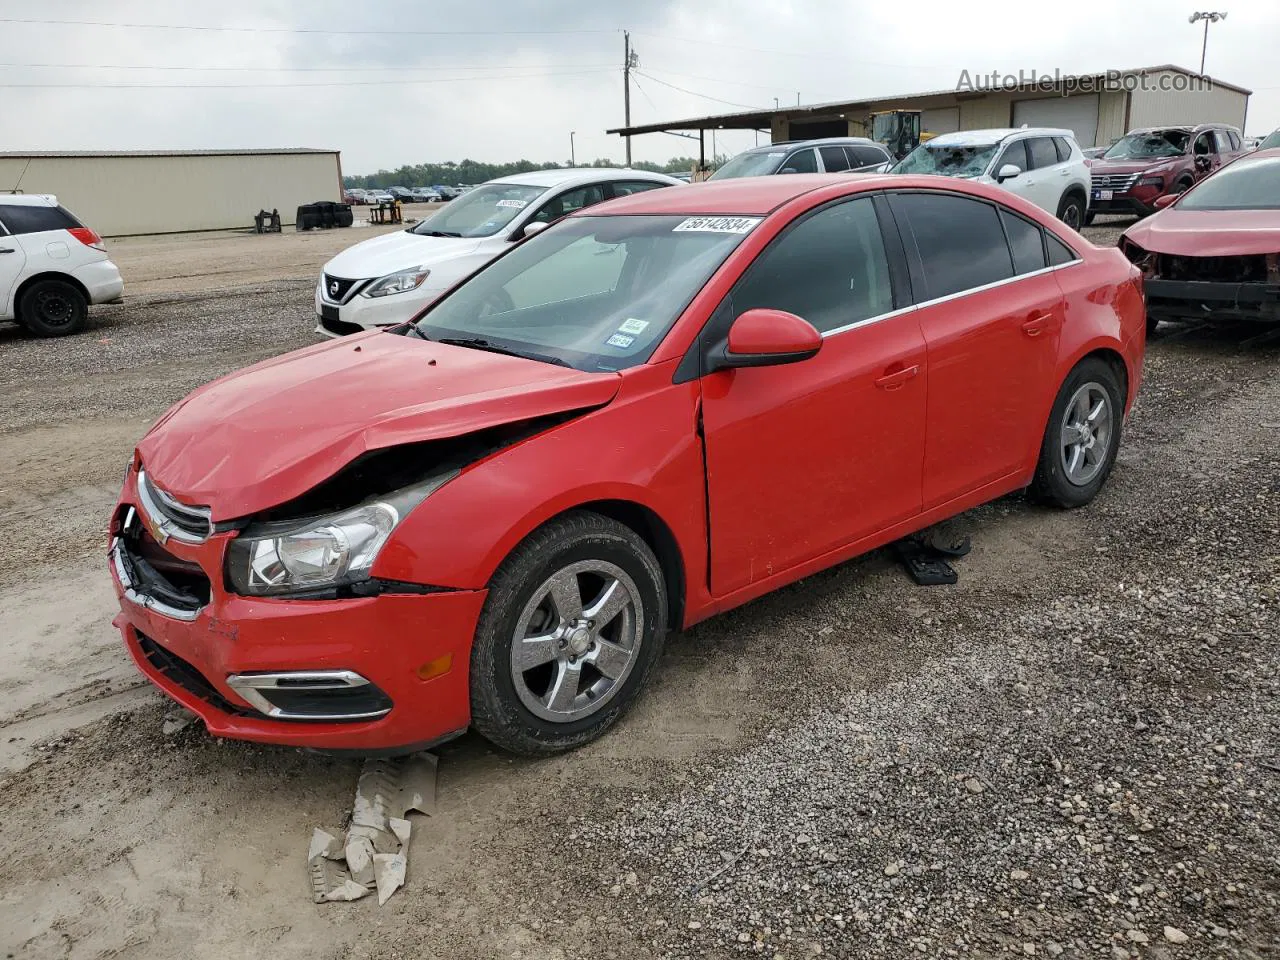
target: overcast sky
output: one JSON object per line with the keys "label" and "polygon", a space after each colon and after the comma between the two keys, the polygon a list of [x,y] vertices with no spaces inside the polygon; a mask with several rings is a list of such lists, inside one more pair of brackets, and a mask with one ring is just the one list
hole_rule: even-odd
{"label": "overcast sky", "polygon": [[[1198,69],[1203,26],[1188,24],[1192,0],[1114,0],[1081,6],[1032,0],[1010,5],[939,0],[501,0],[255,0],[223,0],[216,4],[127,0],[0,0],[0,150],[188,149],[305,146],[341,149],[345,173],[365,173],[409,163],[455,159],[567,161],[572,129],[578,160],[624,157],[622,140],[603,131],[622,125],[623,29],[630,30],[640,65],[632,93],[633,124],[783,104],[954,88],[961,72],[1079,73],[1171,63]],[[1228,19],[1210,26],[1207,73],[1253,90],[1246,133],[1260,135],[1280,126],[1280,74],[1273,67],[1280,30],[1280,4],[1273,0],[1222,0]],[[697,142],[655,133],[632,140],[634,158],[659,161],[696,153]],[[729,132],[716,141],[720,152],[733,153],[756,142],[750,132]],[[35,20],[93,21],[118,25],[19,23]],[[146,29],[142,24],[234,29]]]}

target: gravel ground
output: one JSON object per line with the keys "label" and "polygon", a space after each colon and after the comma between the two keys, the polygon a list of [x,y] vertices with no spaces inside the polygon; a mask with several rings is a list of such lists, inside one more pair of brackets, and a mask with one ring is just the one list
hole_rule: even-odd
{"label": "gravel ground", "polygon": [[63,341],[28,341],[0,330],[0,527],[0,607],[12,636],[2,639],[0,741],[33,756],[0,775],[0,954],[36,958],[235,956],[268,951],[277,958],[592,958],[997,956],[1263,958],[1280,954],[1280,656],[1273,639],[1280,624],[1280,341],[1251,342],[1252,330],[1165,332],[1150,344],[1143,390],[1110,485],[1090,508],[1064,515],[1009,497],[952,522],[974,542],[954,587],[918,588],[881,552],[823,573],[671,639],[653,688],[609,736],[566,758],[513,761],[470,736],[442,750],[439,812],[417,825],[407,887],[387,904],[312,906],[306,896],[304,855],[312,826],[340,824],[354,788],[354,762],[213,740],[195,727],[165,736],[166,704],[142,690],[131,712],[85,720],[85,705],[110,706],[136,678],[112,638],[99,543],[124,455],[151,418],[193,386],[243,363],[312,341],[308,283],[229,284],[216,297],[151,297],[102,314],[93,333]]}

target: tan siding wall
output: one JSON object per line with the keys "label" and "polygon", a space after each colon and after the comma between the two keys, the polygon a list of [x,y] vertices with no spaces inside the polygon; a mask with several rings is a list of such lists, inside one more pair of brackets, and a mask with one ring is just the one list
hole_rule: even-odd
{"label": "tan siding wall", "polygon": [[[1191,89],[1181,91],[1133,90],[1129,129],[1162,125],[1210,123],[1224,123],[1244,129],[1247,96],[1239,92],[1219,87],[1207,91]],[[1153,79],[1160,74],[1151,74],[1149,78]],[[1176,76],[1166,71],[1165,76]]]}
{"label": "tan siding wall", "polygon": [[250,154],[215,156],[77,157],[30,158],[0,158],[0,189],[10,189],[21,175],[21,188],[26,194],[50,193],[92,229],[109,236],[252,227],[257,211],[279,209],[283,223],[294,224],[297,206],[314,201],[341,200],[337,153],[321,154]]}
{"label": "tan siding wall", "polygon": [[1108,146],[1112,141],[1121,137],[1127,132],[1125,128],[1125,113],[1128,94],[1122,90],[1099,93],[1099,112],[1096,145],[1102,147]]}

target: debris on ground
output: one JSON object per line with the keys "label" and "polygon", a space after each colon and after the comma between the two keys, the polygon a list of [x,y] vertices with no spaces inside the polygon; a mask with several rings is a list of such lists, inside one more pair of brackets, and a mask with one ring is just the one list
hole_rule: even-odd
{"label": "debris on ground", "polygon": [[176,707],[167,713],[162,725],[162,733],[166,736],[171,736],[190,726],[197,718],[195,714],[181,707]]}
{"label": "debris on ground", "polygon": [[935,531],[905,538],[894,543],[894,553],[918,585],[927,586],[956,584],[959,576],[948,561],[965,556],[971,551],[970,538],[953,538],[940,531]]}
{"label": "debris on ground", "polygon": [[379,905],[385,904],[394,891],[405,883],[411,828],[407,817],[411,811],[430,816],[434,811],[437,758],[428,752],[397,759],[375,759],[367,761],[358,780],[351,821],[344,835],[319,828],[314,829],[308,856],[313,899],[316,903],[358,900],[376,889]]}

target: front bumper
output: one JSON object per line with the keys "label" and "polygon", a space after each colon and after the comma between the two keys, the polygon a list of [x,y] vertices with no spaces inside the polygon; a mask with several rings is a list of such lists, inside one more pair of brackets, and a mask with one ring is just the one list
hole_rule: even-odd
{"label": "front bumper", "polygon": [[324,294],[321,284],[317,284],[314,294],[314,304],[317,321],[315,333],[334,338],[395,325],[411,319],[443,291],[421,289],[379,298],[364,297],[357,293],[344,303],[331,302]]}
{"label": "front bumper", "polygon": [[[192,544],[170,539],[163,548],[171,557],[198,566],[209,578],[208,600],[201,606],[184,606],[150,587],[134,561],[118,562],[119,540],[112,544],[111,571],[121,611],[113,621],[138,669],[168,696],[199,716],[214,736],[306,748],[373,754],[420,749],[462,732],[469,724],[469,665],[472,639],[486,593],[466,590],[318,600],[260,599],[228,594],[223,587],[222,565],[232,534],[216,534],[203,543]],[[305,681],[347,673],[368,682],[343,690],[299,692],[297,688],[282,694],[249,686],[266,674],[287,674]],[[118,511],[139,510],[133,472]],[[284,702],[292,720],[268,715]]]}
{"label": "front bumper", "polygon": [[1176,321],[1225,320],[1247,320],[1280,322],[1280,285],[1258,282],[1242,283],[1148,279],[1144,283],[1148,314],[1158,320]]}

